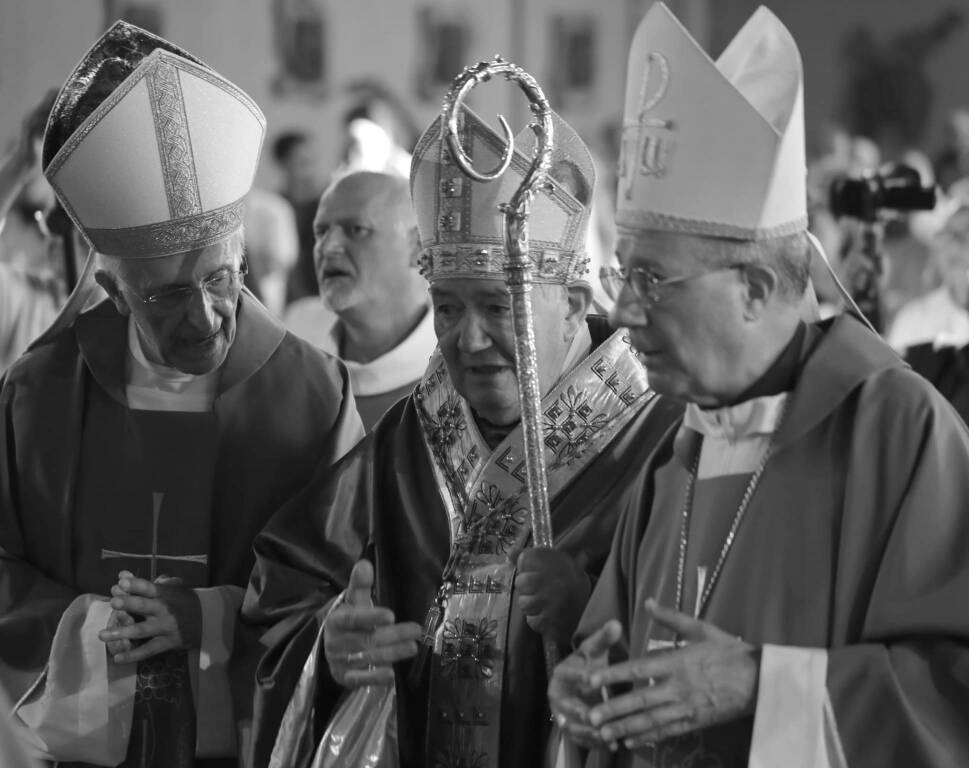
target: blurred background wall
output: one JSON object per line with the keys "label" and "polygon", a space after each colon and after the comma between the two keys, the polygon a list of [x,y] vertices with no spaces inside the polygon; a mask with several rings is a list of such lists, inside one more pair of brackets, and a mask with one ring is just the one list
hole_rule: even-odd
{"label": "blurred background wall", "polygon": [[[263,108],[270,122],[268,141],[285,129],[301,128],[317,136],[322,163],[336,165],[342,148],[341,117],[367,86],[383,88],[404,105],[404,135],[422,127],[435,115],[450,78],[460,66],[500,53],[530,70],[548,91],[553,104],[604,157],[610,157],[610,130],[619,121],[629,37],[652,0],[491,0],[485,3],[451,0],[0,0],[0,149],[12,140],[22,115],[48,86],[59,84],[109,21],[121,16],[150,27],[189,50],[247,90]],[[969,103],[969,28],[948,11],[965,6],[965,0],[775,0],[770,5],[796,36],[804,56],[809,140],[815,142],[833,122],[863,133],[865,115],[873,116],[884,156],[913,141],[929,153],[942,142],[944,116],[954,107]],[[757,4],[756,0],[671,0],[668,4],[715,56]],[[526,120],[517,91],[503,85],[477,90],[474,105],[490,120],[500,110],[518,127]],[[259,180],[265,186],[276,185],[275,169],[266,152]]]}

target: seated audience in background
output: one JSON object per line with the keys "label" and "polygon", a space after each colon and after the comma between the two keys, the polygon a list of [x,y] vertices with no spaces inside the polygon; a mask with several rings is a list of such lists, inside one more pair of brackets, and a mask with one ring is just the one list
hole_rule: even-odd
{"label": "seated audience in background", "polygon": [[947,346],[961,347],[969,343],[969,205],[960,205],[947,219],[933,242],[931,260],[942,284],[926,294],[905,304],[897,313],[887,335],[888,342],[900,352],[913,345],[928,344],[938,347]]}
{"label": "seated audience in background", "polygon": [[367,431],[393,403],[410,394],[425,370],[436,343],[426,284],[419,271],[420,245],[415,215],[411,204],[407,179],[384,173],[361,171],[339,178],[322,194],[314,222],[315,243],[314,258],[320,296],[306,297],[290,305],[284,320],[291,331],[344,361],[349,373],[356,404]]}

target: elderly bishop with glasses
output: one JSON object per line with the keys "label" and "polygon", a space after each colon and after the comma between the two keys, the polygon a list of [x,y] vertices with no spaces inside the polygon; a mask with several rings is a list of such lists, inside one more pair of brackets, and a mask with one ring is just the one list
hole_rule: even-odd
{"label": "elderly bishop with glasses", "polygon": [[680,425],[659,445],[628,499],[611,553],[578,627],[579,650],[556,669],[549,691],[553,711],[574,741],[596,750],[597,766],[656,768],[668,766],[862,768],[969,765],[969,617],[964,600],[969,591],[969,435],[949,404],[853,314],[815,321],[807,269],[813,246],[806,232],[801,63],[796,44],[779,20],[763,6],[756,12],[714,63],[667,10],[657,2],[641,23],[631,49],[618,214],[620,275],[614,321],[629,328],[631,340],[647,362],[652,387],[688,403]]}
{"label": "elderly bishop with glasses", "polygon": [[48,121],[43,154],[45,175],[97,258],[96,278],[109,300],[60,324],[10,368],[0,392],[0,685],[19,702],[13,714],[38,756],[63,763],[175,768],[235,763],[235,715],[251,693],[230,694],[226,664],[233,651],[235,618],[253,562],[251,544],[270,512],[308,481],[315,468],[335,461],[363,434],[343,366],[292,336],[246,291],[241,208],[254,176],[265,128],[263,114],[245,93],[186,52],[137,28],[119,21],[92,47],[63,86]]}

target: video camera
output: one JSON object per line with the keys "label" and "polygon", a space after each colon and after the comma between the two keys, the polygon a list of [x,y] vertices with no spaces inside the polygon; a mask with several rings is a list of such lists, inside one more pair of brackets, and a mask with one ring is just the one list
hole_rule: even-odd
{"label": "video camera", "polygon": [[924,187],[917,171],[912,167],[899,163],[891,163],[882,167],[879,172],[857,177],[840,177],[832,182],[829,192],[829,206],[833,215],[839,218],[846,216],[870,223],[877,221],[879,212],[886,210],[903,212],[919,210],[932,210],[936,203],[936,191],[934,187]]}

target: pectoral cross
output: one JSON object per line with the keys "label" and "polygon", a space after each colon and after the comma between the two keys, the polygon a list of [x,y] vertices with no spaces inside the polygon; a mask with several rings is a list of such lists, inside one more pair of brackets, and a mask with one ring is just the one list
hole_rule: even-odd
{"label": "pectoral cross", "polygon": [[[703,594],[706,586],[708,574],[708,570],[707,566],[697,566],[697,585],[695,603],[693,613],[694,618],[699,619],[703,606]],[[678,639],[670,641],[666,640],[656,640],[649,637],[651,630],[647,629],[647,653],[665,649],[680,647],[686,643]]]}
{"label": "pectoral cross", "polygon": [[150,560],[150,580],[154,581],[158,575],[157,570],[158,560],[185,562],[193,562],[205,565],[208,561],[208,556],[204,554],[198,555],[166,555],[158,554],[158,532],[162,505],[165,496],[164,492],[153,492],[153,520],[151,553],[146,554],[132,553],[108,549],[101,549],[101,559],[129,558]]}

